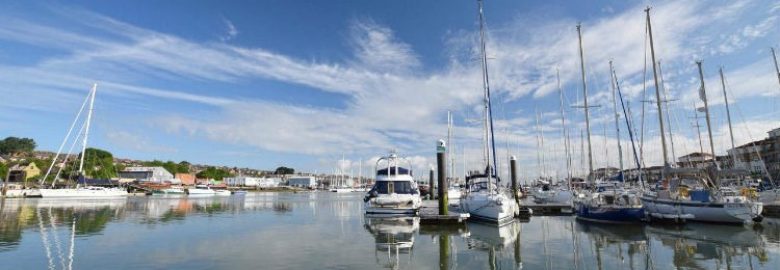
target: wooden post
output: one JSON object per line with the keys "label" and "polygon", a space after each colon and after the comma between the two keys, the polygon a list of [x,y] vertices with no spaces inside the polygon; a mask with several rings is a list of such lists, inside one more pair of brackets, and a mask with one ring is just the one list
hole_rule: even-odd
{"label": "wooden post", "polygon": [[431,200],[435,199],[434,192],[434,169],[431,165],[431,168],[429,174],[429,199]]}
{"label": "wooden post", "polygon": [[446,167],[446,144],[444,140],[439,140],[437,147],[437,159],[438,181],[438,197],[439,215],[448,215],[448,201],[447,190]]}
{"label": "wooden post", "polygon": [[516,160],[516,156],[510,156],[510,169],[511,185],[514,199],[519,206],[518,188],[517,185]]}

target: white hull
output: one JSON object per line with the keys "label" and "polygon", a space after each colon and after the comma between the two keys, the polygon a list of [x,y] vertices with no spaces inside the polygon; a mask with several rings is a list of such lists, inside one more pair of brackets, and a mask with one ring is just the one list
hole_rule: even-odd
{"label": "white hull", "polygon": [[187,189],[187,194],[190,196],[212,196],[216,194],[216,193],[214,190],[208,189],[188,188],[190,189]]}
{"label": "white hull", "polygon": [[460,199],[462,195],[460,189],[448,189],[447,194],[449,204],[458,204]]}
{"label": "white hull", "polygon": [[660,199],[647,196],[643,196],[642,201],[645,212],[651,219],[668,219],[698,221],[705,222],[728,223],[737,223],[741,224],[750,223],[761,213],[763,206],[761,203],[752,203],[748,202],[734,203],[705,203],[693,201],[684,201],[668,199]]}
{"label": "white hull", "polygon": [[14,198],[33,197],[40,197],[41,195],[40,191],[37,189],[7,189],[5,195],[6,198]]}
{"label": "white hull", "polygon": [[382,194],[377,197],[371,199],[365,203],[365,214],[391,215],[417,215],[422,203],[419,195],[401,194]]}
{"label": "white hull", "polygon": [[519,210],[519,209],[515,201],[500,193],[491,195],[485,192],[475,192],[465,195],[460,201],[463,211],[468,212],[471,218],[480,219],[493,222],[501,223],[509,221],[513,219]]}
{"label": "white hull", "polygon": [[87,187],[83,188],[77,188],[55,189],[39,189],[40,193],[43,198],[54,198],[77,197],[97,198],[102,197],[121,197],[128,196],[128,192],[124,189],[118,188],[104,188]]}

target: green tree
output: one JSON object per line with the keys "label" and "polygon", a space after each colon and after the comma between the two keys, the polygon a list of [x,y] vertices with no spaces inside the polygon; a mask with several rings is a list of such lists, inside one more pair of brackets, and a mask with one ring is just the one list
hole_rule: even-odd
{"label": "green tree", "polygon": [[292,168],[282,166],[277,168],[276,169],[274,173],[274,174],[281,175],[290,174],[294,174],[295,170]]}
{"label": "green tree", "polygon": [[0,142],[0,154],[8,154],[31,153],[35,149],[37,145],[33,139],[27,138],[7,137]]}
{"label": "green tree", "polygon": [[0,178],[1,176],[3,180],[6,180],[6,178],[8,171],[8,166],[5,164],[4,163],[0,163]]}
{"label": "green tree", "polygon": [[[101,149],[93,148],[87,148],[85,151],[83,168],[85,176],[93,178],[105,178],[105,179],[117,177],[117,170],[113,159],[113,155],[109,152]],[[60,174],[61,178],[72,179],[76,179],[79,175],[78,171],[81,155],[80,153],[75,159],[68,161],[65,167]],[[45,180],[49,181],[50,179]]]}
{"label": "green tree", "polygon": [[178,164],[172,161],[165,162],[158,160],[143,162],[143,166],[156,167],[162,167],[172,174],[181,173],[188,173],[190,164],[184,160]]}
{"label": "green tree", "polygon": [[221,169],[220,169],[213,167],[209,167],[204,170],[196,174],[197,179],[198,178],[205,179],[209,179],[222,180],[226,177],[230,177],[233,175],[228,172],[228,171]]}

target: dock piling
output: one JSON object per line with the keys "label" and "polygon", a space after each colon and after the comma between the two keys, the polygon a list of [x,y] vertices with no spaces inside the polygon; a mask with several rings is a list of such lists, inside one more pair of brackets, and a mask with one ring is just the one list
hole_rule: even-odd
{"label": "dock piling", "polygon": [[448,198],[447,194],[446,163],[446,145],[444,140],[439,140],[437,144],[437,159],[438,181],[438,195],[439,215],[448,215]]}

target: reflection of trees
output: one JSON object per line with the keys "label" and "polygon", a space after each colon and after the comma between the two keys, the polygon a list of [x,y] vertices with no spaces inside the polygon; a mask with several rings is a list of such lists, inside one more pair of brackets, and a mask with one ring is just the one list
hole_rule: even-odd
{"label": "reflection of trees", "polygon": [[11,207],[19,208],[22,206],[13,206],[7,205],[5,200],[0,201],[0,252],[10,250],[16,247],[21,240],[22,232],[22,228],[24,225],[24,221],[20,216],[21,211],[6,211],[6,208]]}
{"label": "reflection of trees", "polygon": [[279,213],[284,213],[291,212],[292,210],[292,206],[290,203],[286,202],[274,202],[272,207],[274,212]]}

